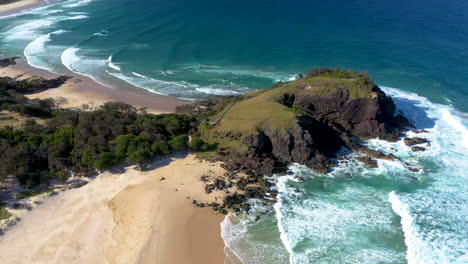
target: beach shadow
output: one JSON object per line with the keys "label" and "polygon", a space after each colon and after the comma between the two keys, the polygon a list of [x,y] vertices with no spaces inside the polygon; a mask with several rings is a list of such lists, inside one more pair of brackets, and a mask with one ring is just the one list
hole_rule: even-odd
{"label": "beach shadow", "polygon": [[152,160],[144,171],[149,171],[163,167],[168,165],[173,161],[176,159],[182,159],[188,156],[191,153],[187,150],[182,150],[184,151],[179,151],[172,154],[168,156],[158,157]]}

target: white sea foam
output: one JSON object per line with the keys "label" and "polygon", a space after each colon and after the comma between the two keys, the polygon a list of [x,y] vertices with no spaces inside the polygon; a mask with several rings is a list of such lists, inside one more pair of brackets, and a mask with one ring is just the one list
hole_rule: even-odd
{"label": "white sea foam", "polygon": [[[268,240],[269,241],[262,240],[262,237],[267,236],[271,236],[271,231],[275,232],[273,223],[265,223],[267,211],[261,214],[265,217],[256,222],[254,221],[252,215],[256,213],[248,215],[228,215],[221,224],[221,235],[227,248],[226,252],[229,260],[230,256],[234,255],[235,261],[230,262],[228,261],[225,263],[234,264],[239,264],[243,263],[247,264],[266,263],[288,263],[289,255],[283,247],[280,241]],[[255,225],[267,225],[259,230],[255,230]],[[263,207],[271,212],[271,208],[267,208]]]}
{"label": "white sea foam", "polygon": [[132,74],[138,77],[146,79],[149,78],[145,76],[137,73],[136,72],[132,72]]}
{"label": "white sea foam", "polygon": [[69,12],[66,14],[73,15],[87,15],[90,13],[84,12]]}
{"label": "white sea foam", "polygon": [[67,20],[77,20],[89,18],[89,16],[85,15],[75,15],[77,16],[73,16],[66,19]]}
{"label": "white sea foam", "polygon": [[180,84],[167,82],[159,80],[136,76],[138,77],[127,76],[126,74],[122,73],[114,73],[108,72],[109,74],[130,84],[147,90],[157,94],[164,95],[166,94],[159,92],[158,88],[159,89],[161,89],[165,87],[174,85],[175,86],[180,86]]}
{"label": "white sea foam", "polygon": [[63,10],[56,10],[51,13],[47,13],[48,9],[43,11],[37,11],[39,15],[44,13],[41,19],[37,19],[29,20],[3,33],[1,33],[5,40],[9,41],[20,40],[33,40],[43,35],[40,30],[46,29],[51,26],[58,22],[68,20],[76,20],[88,18],[88,16],[81,14],[73,16],[65,15],[61,15],[49,16],[53,13],[58,13]]}
{"label": "white sea foam", "polygon": [[430,259],[431,252],[424,252],[423,248],[424,248],[423,242],[419,238],[414,226],[414,221],[407,207],[400,199],[396,193],[393,190],[389,195],[389,200],[395,213],[401,217],[401,223],[405,238],[405,243],[407,247],[407,253],[406,257],[409,264],[424,264],[437,263]]}
{"label": "white sea foam", "polygon": [[294,257],[294,253],[292,247],[292,243],[290,240],[286,230],[284,229],[285,224],[283,220],[283,214],[281,211],[284,201],[284,196],[282,197],[281,193],[284,193],[283,194],[287,192],[287,188],[286,184],[289,179],[289,178],[293,178],[290,176],[284,176],[284,177],[278,180],[277,187],[280,194],[279,195],[278,201],[275,203],[274,208],[276,213],[277,223],[278,229],[280,233],[280,238],[286,250],[288,251],[289,255],[289,263],[293,264],[294,262],[295,264]]}
{"label": "white sea foam", "polygon": [[32,20],[17,26],[1,34],[3,35],[5,40],[9,41],[16,40],[32,40],[37,38],[38,34],[36,30],[50,26],[55,23],[53,22],[55,21],[47,20]]}
{"label": "white sea foam", "polygon": [[[449,128],[449,131],[443,131],[446,133],[450,131],[452,135],[460,140],[461,146],[468,151],[468,130],[461,119],[462,115],[450,106],[443,105],[430,102],[427,98],[418,95],[414,93],[408,92],[393,88],[387,87],[381,87],[384,91],[396,100],[397,105],[412,122],[418,127],[427,127],[430,120],[427,119],[432,119],[432,122],[437,122],[440,129],[444,129]],[[427,118],[422,118],[420,117],[426,113]],[[408,100],[413,103],[404,103]],[[441,130],[434,129],[435,133]],[[418,107],[416,112],[414,105]],[[399,98],[402,102],[399,104]]]}
{"label": "white sea foam", "polygon": [[257,70],[250,70],[243,67],[225,67],[213,65],[206,65],[198,64],[196,65],[192,65],[181,68],[182,69],[188,69],[200,72],[212,73],[217,74],[227,74],[241,76],[251,76],[261,78],[269,79],[276,82],[279,81],[288,81],[296,79],[297,75],[286,74],[278,72],[272,72]]}
{"label": "white sea foam", "polygon": [[177,97],[181,99],[190,100],[194,100],[193,97],[202,95],[207,94],[197,90],[204,88],[197,85],[182,81],[181,82],[160,80],[151,78],[134,72],[130,73],[133,74],[130,76],[125,73],[119,72],[108,72],[109,74],[122,80],[130,84],[147,90],[154,93],[163,95],[167,95]]}
{"label": "white sea foam", "polygon": [[108,59],[108,66],[113,69],[119,71],[121,71],[121,68],[112,62],[112,54]]}
{"label": "white sea foam", "polygon": [[80,49],[74,46],[66,49],[61,55],[61,61],[64,66],[69,70],[75,73],[88,77],[92,79],[98,83],[108,87],[112,89],[112,86],[102,80],[98,75],[102,70],[107,63],[107,60],[101,59],[89,58],[85,56],[79,56],[78,53]]}
{"label": "white sea foam", "polygon": [[[426,152],[413,152],[402,140],[398,142],[388,142],[376,139],[368,141],[369,147],[395,154],[404,161],[379,161],[379,168],[370,170],[357,161],[343,163],[331,173],[327,175],[319,175],[309,172],[314,177],[335,179],[330,181],[322,180],[323,188],[328,188],[329,184],[349,179],[362,179],[371,182],[379,178],[398,182],[398,185],[418,185],[423,182],[420,190],[407,193],[385,192],[368,185],[353,185],[351,181],[335,193],[298,193],[295,189],[303,183],[293,181],[292,176],[280,178],[277,183],[280,199],[274,206],[277,213],[278,225],[283,243],[291,254],[291,263],[400,263],[404,257],[410,264],[431,263],[465,263],[467,259],[468,234],[465,229],[468,222],[466,184],[468,176],[465,172],[468,168],[467,143],[468,138],[466,114],[458,112],[450,106],[435,104],[421,96],[392,88],[384,87],[385,91],[394,98],[398,108],[419,128],[427,129],[429,133],[418,134],[408,131],[408,136],[427,137],[431,142]],[[379,248],[377,244],[366,244],[366,235],[373,230],[398,237],[397,231],[392,224],[393,212],[401,217],[401,224],[407,251],[403,256],[399,251],[386,248]],[[408,171],[406,161],[413,167],[421,168],[422,172],[416,173]],[[307,170],[298,171],[298,166],[292,166],[294,173],[306,173]],[[391,206],[385,205],[385,200],[390,201]],[[323,253],[338,250],[335,254]],[[365,245],[352,249],[361,243]],[[424,182],[431,182],[428,186]],[[306,195],[313,195],[311,199]]]}
{"label": "white sea foam", "polygon": [[100,30],[100,31],[93,34],[95,36],[100,36],[104,37],[109,35],[109,31],[107,30]]}
{"label": "white sea foam", "polygon": [[46,43],[50,41],[51,35],[55,35],[62,34],[69,31],[63,30],[58,30],[51,33],[42,36],[37,38],[31,42],[26,46],[24,50],[24,54],[27,60],[28,64],[34,67],[43,69],[50,70],[48,64],[44,61],[44,57],[48,58],[47,54],[45,54],[46,50]]}
{"label": "white sea foam", "polygon": [[78,1],[74,0],[72,1],[67,1],[63,6],[63,7],[70,8],[79,7],[87,5],[93,1],[91,0],[82,0]]}
{"label": "white sea foam", "polygon": [[75,47],[71,47],[67,49],[61,54],[61,61],[64,66],[68,69],[73,72],[78,73],[77,70],[74,69],[74,64],[78,63],[80,62],[80,58],[77,55],[77,51],[78,53],[79,49]]}
{"label": "white sea foam", "polygon": [[204,87],[200,87],[202,88],[196,88],[196,90],[207,94],[220,95],[239,95],[242,94],[236,91],[228,90],[227,90],[216,88]]}

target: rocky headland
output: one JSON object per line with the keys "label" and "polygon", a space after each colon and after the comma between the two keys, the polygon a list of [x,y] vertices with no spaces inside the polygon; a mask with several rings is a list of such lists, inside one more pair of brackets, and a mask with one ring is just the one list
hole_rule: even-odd
{"label": "rocky headland", "polygon": [[[222,161],[230,174],[228,182],[207,182],[207,189],[221,189],[225,186],[237,185],[240,192],[228,195],[225,199],[226,207],[237,208],[236,204],[242,204],[241,208],[246,208],[243,202],[250,198],[265,198],[266,194],[275,196],[264,176],[276,173],[287,173],[288,166],[293,163],[301,164],[320,173],[326,173],[333,169],[339,160],[348,159],[350,153],[356,153],[360,156],[355,159],[374,169],[378,165],[376,159],[396,160],[394,154],[386,154],[366,147],[364,140],[376,138],[389,141],[398,141],[407,129],[412,126],[406,118],[397,112],[394,102],[366,74],[349,70],[317,68],[309,71],[306,77],[301,77],[295,81],[275,84],[271,89],[256,91],[245,95],[215,100],[192,106],[180,107],[179,111],[197,116],[200,123],[192,137],[192,142],[196,141],[195,148],[200,152],[198,156],[203,159]],[[404,140],[416,144],[420,143],[419,138]],[[240,179],[234,175],[240,172],[248,176]],[[415,151],[423,150],[418,147]]]}

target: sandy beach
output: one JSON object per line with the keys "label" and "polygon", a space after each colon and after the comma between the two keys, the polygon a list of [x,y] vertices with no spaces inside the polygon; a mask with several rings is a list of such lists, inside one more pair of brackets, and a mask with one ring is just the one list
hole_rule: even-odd
{"label": "sandy beach", "polygon": [[33,8],[42,6],[47,4],[47,1],[43,0],[22,0],[4,5],[0,5],[0,17],[11,15],[17,13],[23,12],[29,10]]}
{"label": "sandy beach", "polygon": [[[128,85],[117,88],[112,88],[102,85],[87,77],[71,73],[68,75],[72,77],[65,84],[58,88],[47,90],[43,92],[26,96],[31,99],[40,98],[39,99],[65,97],[68,102],[62,107],[74,107],[79,108],[84,104],[95,107],[109,101],[119,101],[127,103],[137,107],[148,107],[148,112],[155,113],[167,113],[174,112],[176,107],[190,102],[149,92],[143,89]],[[32,76],[38,76],[46,78],[57,78],[59,75],[40,69],[32,67],[24,61],[18,60],[16,65],[11,65],[0,69],[0,77],[9,77],[21,79],[28,78]]]}
{"label": "sandy beach", "polygon": [[[125,168],[117,173],[105,172],[99,175],[87,185],[81,188],[64,191],[58,195],[45,198],[42,204],[22,215],[20,221],[0,237],[0,254],[3,263],[165,263],[183,264],[192,263],[214,264],[225,263],[224,243],[221,237],[220,223],[225,218],[208,208],[200,208],[192,205],[193,199],[205,203],[222,201],[224,193],[218,192],[206,194],[203,182],[199,180],[202,175],[222,176],[225,172],[218,163],[210,163],[197,160],[192,154],[185,157],[169,158],[154,162],[147,171],[138,171],[133,167]],[[80,108],[84,103],[93,108],[109,101],[122,101],[138,107],[147,107],[148,112],[155,113],[175,112],[175,107],[189,102],[159,95],[134,87],[125,87],[121,89],[114,89],[101,85],[88,77],[72,74],[70,79],[60,87],[29,95],[28,98],[67,98],[67,103],[61,107],[73,107]],[[0,76],[22,79],[38,76],[46,78],[55,78],[60,75],[32,67],[20,60],[16,65],[0,68]]]}
{"label": "sandy beach", "polygon": [[84,187],[63,192],[55,196],[49,197],[35,209],[27,213],[20,222],[13,227],[0,238],[0,254],[3,263],[165,263],[183,264],[194,263],[214,264],[224,263],[224,244],[220,234],[220,223],[225,216],[215,214],[211,209],[195,207],[192,203],[193,199],[204,202],[210,202],[222,199],[223,193],[217,191],[207,195],[199,178],[203,175],[222,175],[224,171],[219,164],[200,161],[191,155],[174,158],[168,158],[155,162],[149,170],[142,172],[130,167],[119,173],[104,172]]}

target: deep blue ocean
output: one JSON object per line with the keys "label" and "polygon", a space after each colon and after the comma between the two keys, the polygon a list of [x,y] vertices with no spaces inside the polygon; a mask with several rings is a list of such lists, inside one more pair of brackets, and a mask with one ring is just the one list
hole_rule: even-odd
{"label": "deep blue ocean", "polygon": [[[328,1],[226,0],[222,1],[192,0],[71,0],[53,2],[49,5],[22,14],[0,19],[0,50],[9,55],[23,55],[32,66],[64,74],[71,71],[88,76],[116,90],[123,81],[159,94],[191,99],[202,99],[210,94],[229,95],[270,87],[275,81],[290,80],[314,66],[338,67],[368,72],[378,85],[393,97],[399,109],[419,128],[426,128],[430,133],[417,135],[430,139],[431,144],[426,152],[413,152],[401,142],[391,143],[373,139],[367,142],[370,147],[394,154],[404,162],[379,161],[379,169],[367,169],[357,161],[341,165],[329,175],[316,174],[298,165],[291,166],[295,176],[276,176],[272,178],[281,194],[273,209],[258,202],[250,215],[232,215],[223,222],[223,237],[227,244],[227,251],[232,258],[226,263],[408,263],[413,264],[468,263],[468,69],[468,2],[461,0],[440,1],[432,0],[342,0]],[[409,172],[404,161],[420,169],[419,173]],[[262,214],[261,221],[254,221],[254,214]]]}

